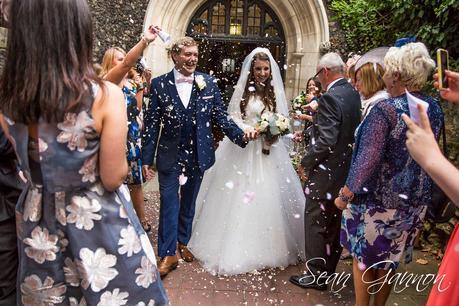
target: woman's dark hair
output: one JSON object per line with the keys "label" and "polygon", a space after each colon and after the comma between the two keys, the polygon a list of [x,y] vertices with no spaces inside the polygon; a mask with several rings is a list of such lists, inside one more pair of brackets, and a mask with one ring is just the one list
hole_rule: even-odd
{"label": "woman's dark hair", "polygon": [[311,77],[307,80],[306,85],[306,92],[308,92],[308,89],[309,83],[311,80],[314,81],[315,87],[317,87],[318,91],[316,93],[317,96],[320,97],[322,93],[322,86],[320,82],[317,78]]}
{"label": "woman's dark hair", "polygon": [[[268,79],[263,84],[257,85],[255,79],[254,72],[253,72],[255,61],[258,60],[266,61],[270,62],[269,56],[262,52],[255,54],[252,60],[251,66],[248,78],[244,92],[242,98],[240,105],[241,115],[244,116],[247,114],[245,113],[249,100],[250,96],[259,95],[265,107],[264,107],[263,111],[267,109],[270,111],[276,111],[276,104],[275,95],[273,87],[271,83],[272,79],[272,70]],[[252,90],[248,89],[252,86]]]}
{"label": "woman's dark hair", "polygon": [[10,23],[6,60],[4,69],[0,81],[0,111],[13,120],[27,124],[37,122],[41,118],[48,122],[56,122],[63,119],[65,113],[74,107],[79,107],[88,100],[88,94],[94,82],[102,86],[102,82],[96,75],[93,68],[92,57],[93,36],[91,14],[86,0],[16,0],[11,2]]}

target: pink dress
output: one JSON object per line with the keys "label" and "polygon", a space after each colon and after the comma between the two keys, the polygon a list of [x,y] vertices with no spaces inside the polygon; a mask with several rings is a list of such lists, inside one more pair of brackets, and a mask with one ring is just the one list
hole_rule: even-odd
{"label": "pink dress", "polygon": [[459,258],[459,223],[457,223],[450,239],[444,256],[437,275],[440,277],[445,274],[442,285],[434,284],[428,299],[427,306],[459,305],[459,264],[458,266]]}

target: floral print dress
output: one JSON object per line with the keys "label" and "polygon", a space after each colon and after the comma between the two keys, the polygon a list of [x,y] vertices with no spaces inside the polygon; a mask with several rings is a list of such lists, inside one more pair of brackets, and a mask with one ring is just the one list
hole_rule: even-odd
{"label": "floral print dress", "polygon": [[137,102],[136,97],[137,89],[133,83],[131,88],[124,85],[122,89],[124,94],[127,112],[128,122],[127,150],[126,154],[129,168],[126,184],[138,185],[143,183],[142,171],[141,156],[141,120],[140,111],[137,106]]}
{"label": "floral print dress", "polygon": [[[133,210],[128,189],[124,185],[114,192],[105,191],[98,174],[98,158],[100,138],[94,127],[94,121],[91,116],[90,107],[66,114],[64,121],[56,124],[41,121],[37,124],[38,142],[28,137],[28,126],[6,119],[22,171],[28,183],[17,204],[16,211],[19,257],[18,286],[18,301],[20,305],[111,305],[166,305],[168,301],[157,270],[155,255],[150,242]],[[93,95],[87,94],[88,105],[92,105]]]}
{"label": "floral print dress", "polygon": [[[409,114],[407,98],[403,95],[378,102],[371,110],[358,129],[352,161],[346,184],[355,195],[351,204],[343,211],[340,242],[359,262],[362,267],[385,269],[396,269],[400,262],[409,263],[412,259],[413,243],[421,226],[426,212],[427,206],[431,204],[432,181],[425,171],[411,158],[406,148],[406,134],[407,128],[401,117],[402,113]],[[438,101],[415,91],[414,95],[429,103],[428,114],[434,134],[438,140],[443,119],[443,115]]]}

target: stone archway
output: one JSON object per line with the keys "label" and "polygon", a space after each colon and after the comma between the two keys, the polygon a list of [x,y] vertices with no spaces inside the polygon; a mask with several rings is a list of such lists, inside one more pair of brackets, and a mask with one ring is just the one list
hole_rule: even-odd
{"label": "stone archway", "polygon": [[[295,96],[300,90],[304,89],[306,80],[315,73],[315,67],[319,57],[319,47],[320,43],[329,39],[328,19],[322,0],[307,0],[289,1],[266,0],[266,4],[270,6],[279,18],[285,33],[285,38],[287,47],[286,54],[286,68],[285,81],[286,93],[288,98]],[[144,22],[145,26],[151,24],[158,24],[173,37],[180,37],[186,33],[188,24],[195,13],[206,0],[150,0]],[[145,54],[147,60],[152,67],[154,76],[160,75],[172,69],[173,63],[167,56],[167,52],[163,43],[157,39]]]}

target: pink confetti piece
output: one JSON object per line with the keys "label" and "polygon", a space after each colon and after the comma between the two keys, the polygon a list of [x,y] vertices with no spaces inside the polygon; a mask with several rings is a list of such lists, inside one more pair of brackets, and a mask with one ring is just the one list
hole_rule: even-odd
{"label": "pink confetti piece", "polygon": [[243,198],[243,202],[244,204],[248,204],[254,200],[255,196],[255,192],[248,191],[244,193]]}

